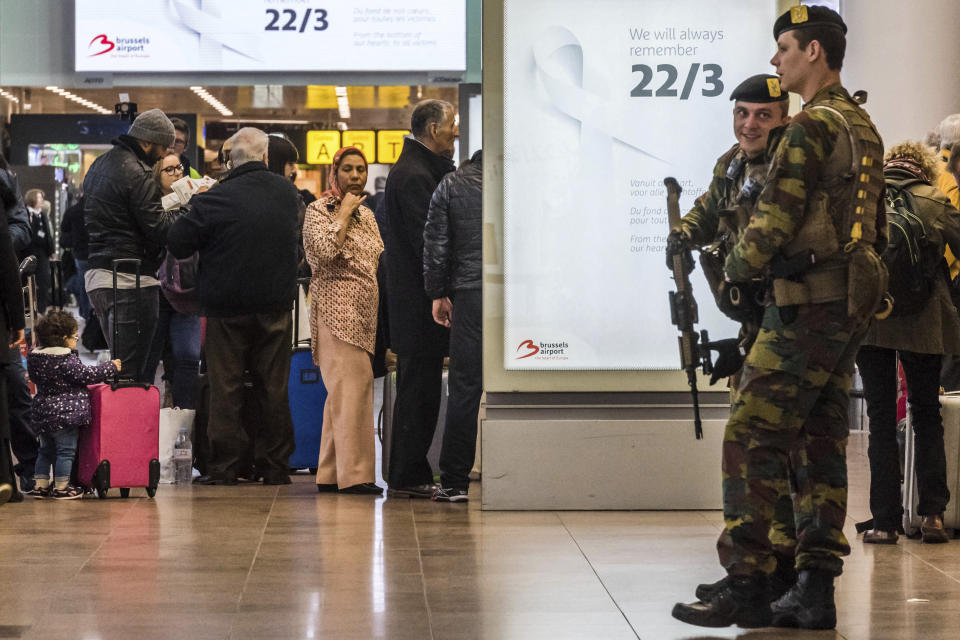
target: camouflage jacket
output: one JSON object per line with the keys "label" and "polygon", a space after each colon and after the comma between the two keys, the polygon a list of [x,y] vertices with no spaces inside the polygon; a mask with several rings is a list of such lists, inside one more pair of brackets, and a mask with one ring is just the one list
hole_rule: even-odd
{"label": "camouflage jacket", "polygon": [[749,217],[749,211],[744,211],[745,216],[721,215],[736,208],[739,203],[741,190],[748,178],[762,183],[766,170],[763,154],[751,160],[740,150],[739,144],[736,144],[717,160],[709,190],[697,198],[693,207],[682,219],[682,227],[684,232],[696,246],[702,247],[723,242],[728,250],[735,244],[739,229],[744,228]]}
{"label": "camouflage jacket", "polygon": [[[814,108],[820,106],[836,106],[857,111],[858,123],[876,133],[867,116],[840,84],[834,84],[820,90],[798,115],[781,130],[772,131],[768,150],[769,168],[766,184],[759,197],[749,224],[726,259],[724,272],[731,281],[746,281],[762,272],[775,256],[784,252],[805,225],[808,216],[826,207],[825,218],[833,223],[833,228],[820,229],[821,234],[828,236],[836,257],[849,239],[849,228],[844,228],[853,207],[853,175],[841,175],[849,170],[851,151],[847,124],[829,108]],[[863,239],[881,249],[887,240],[882,189],[878,197],[865,208],[876,218],[869,225],[872,235]],[[862,153],[870,153],[870,167],[882,167],[882,146]],[[846,160],[834,156],[840,156],[845,152]]]}

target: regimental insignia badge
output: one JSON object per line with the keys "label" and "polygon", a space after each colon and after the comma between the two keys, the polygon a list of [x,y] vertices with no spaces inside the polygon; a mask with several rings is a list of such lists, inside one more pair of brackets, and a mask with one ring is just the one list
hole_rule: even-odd
{"label": "regimental insignia badge", "polygon": [[782,95],[781,90],[780,83],[778,78],[768,78],[766,81],[767,83],[769,95],[772,98],[778,98]]}
{"label": "regimental insignia badge", "polygon": [[791,24],[798,24],[807,22],[809,19],[807,6],[803,5],[798,5],[790,9],[791,17]]}

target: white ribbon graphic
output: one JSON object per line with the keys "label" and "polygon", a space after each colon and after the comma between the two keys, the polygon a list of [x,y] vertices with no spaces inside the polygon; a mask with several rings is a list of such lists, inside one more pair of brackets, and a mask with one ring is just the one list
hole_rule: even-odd
{"label": "white ribbon graphic", "polygon": [[258,39],[253,35],[230,33],[223,33],[223,23],[220,14],[220,3],[216,0],[199,0],[199,9],[182,0],[170,0],[171,6],[183,25],[197,34],[200,39],[200,58],[215,63],[220,62],[223,48],[226,48],[252,60],[259,60]]}
{"label": "white ribbon graphic", "polygon": [[[533,52],[537,73],[554,106],[564,114],[578,121],[581,126],[581,144],[585,151],[602,153],[605,147],[608,153],[611,140],[615,139],[651,158],[662,162],[666,161],[643,149],[645,143],[637,131],[641,129],[640,123],[625,124],[623,115],[614,108],[608,98],[588,92],[584,87],[583,49],[577,37],[565,27],[553,26],[545,30],[534,43]],[[572,47],[576,59],[561,60],[556,54],[566,47]]]}

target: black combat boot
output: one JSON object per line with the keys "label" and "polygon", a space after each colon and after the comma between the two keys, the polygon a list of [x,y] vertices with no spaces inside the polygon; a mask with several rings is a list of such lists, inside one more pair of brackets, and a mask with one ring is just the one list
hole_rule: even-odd
{"label": "black combat boot", "polygon": [[[778,557],[775,572],[769,576],[768,589],[771,603],[783,596],[797,581],[797,572],[793,565],[793,558],[787,559],[782,559]],[[703,602],[709,601],[717,592],[728,584],[730,577],[728,576],[714,583],[706,583],[698,585],[695,592],[696,597]]]}
{"label": "black combat boot", "polygon": [[734,624],[742,628],[756,628],[770,626],[771,618],[770,600],[765,576],[728,576],[721,587],[705,602],[697,602],[689,604],[677,603],[672,610],[672,617],[689,624],[707,627],[726,627]]}
{"label": "black combat boot", "polygon": [[834,629],[836,625],[836,611],[834,599],[834,577],[832,573],[821,570],[800,570],[796,585],[771,606],[773,613],[773,626],[821,630]]}

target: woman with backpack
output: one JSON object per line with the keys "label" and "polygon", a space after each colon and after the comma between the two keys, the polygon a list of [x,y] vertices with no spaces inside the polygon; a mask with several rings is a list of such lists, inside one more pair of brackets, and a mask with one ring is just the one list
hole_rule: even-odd
{"label": "woman with backpack", "polygon": [[[939,400],[941,362],[943,354],[960,354],[960,318],[950,296],[948,268],[943,256],[947,246],[954,255],[960,255],[960,214],[933,184],[939,172],[938,159],[919,142],[904,142],[888,150],[884,165],[887,198],[889,246],[883,257],[890,271],[894,313],[884,320],[874,320],[856,359],[863,382],[869,420],[870,504],[874,527],[863,535],[865,544],[896,544],[903,517],[896,410],[898,356],[905,372],[915,443],[915,458],[923,543],[947,543],[942,515],[951,495],[947,487],[943,429]],[[915,254],[914,265],[899,263],[903,255]],[[906,243],[916,247],[911,253],[900,251]]]}

